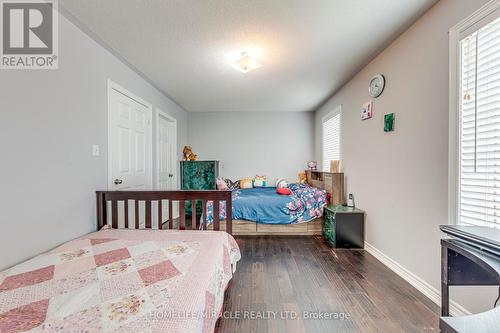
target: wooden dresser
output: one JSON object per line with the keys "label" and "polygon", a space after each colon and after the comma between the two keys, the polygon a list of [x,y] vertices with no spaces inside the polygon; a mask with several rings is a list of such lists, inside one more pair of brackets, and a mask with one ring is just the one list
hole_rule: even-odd
{"label": "wooden dresser", "polygon": [[332,173],[328,172],[314,171],[306,170],[308,184],[313,186],[324,190],[331,195],[331,204],[336,205],[341,205],[345,203],[344,188],[344,173]]}
{"label": "wooden dresser", "polygon": [[[219,173],[219,161],[180,161],[180,175],[181,177],[180,181],[182,190],[216,190],[216,179]],[[186,215],[188,216],[192,216],[191,202],[187,202],[185,207]],[[196,207],[196,215],[201,216],[202,209],[200,200],[198,201]]]}
{"label": "wooden dresser", "polygon": [[181,189],[184,190],[216,190],[216,178],[218,177],[219,167],[219,161],[180,161]]}

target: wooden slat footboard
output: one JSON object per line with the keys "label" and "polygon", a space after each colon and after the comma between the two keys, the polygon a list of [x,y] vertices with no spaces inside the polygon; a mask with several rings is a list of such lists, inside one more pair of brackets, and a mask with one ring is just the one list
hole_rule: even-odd
{"label": "wooden slat footboard", "polygon": [[[213,201],[214,215],[214,221],[213,230],[220,230],[219,215],[219,205],[221,201],[225,201],[227,215],[225,223],[225,229],[227,233],[232,234],[232,210],[231,191],[215,190],[199,190],[195,191],[97,191],[97,226],[98,230],[108,223],[114,228],[118,228],[120,223],[126,228],[133,225],[137,230],[142,223],[146,229],[154,229],[155,224],[158,229],[162,229],[162,225],[168,221],[168,225],[168,229],[174,229],[173,215],[173,202],[178,202],[179,220],[178,226],[180,230],[186,230],[185,205],[185,201],[190,201],[192,205],[197,201],[202,201],[203,217],[201,224],[201,228],[197,222],[195,216],[192,217],[191,224],[191,229],[201,229],[206,230],[206,213],[207,201]],[[163,207],[168,207],[168,220],[163,221]],[[154,214],[153,203],[157,206],[156,217]],[[140,206],[144,205],[144,214],[141,214]],[[130,219],[135,220],[130,223]],[[167,204],[163,204],[166,200]],[[144,220],[140,219],[144,216]]]}

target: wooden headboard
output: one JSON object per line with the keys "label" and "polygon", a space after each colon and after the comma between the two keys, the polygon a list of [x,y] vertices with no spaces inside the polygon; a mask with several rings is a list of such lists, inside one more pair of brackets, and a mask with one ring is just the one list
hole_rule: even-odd
{"label": "wooden headboard", "polygon": [[306,170],[307,178],[307,183],[314,187],[324,190],[331,195],[331,202],[336,205],[345,204],[344,187],[344,173],[334,173]]}
{"label": "wooden headboard", "polygon": [[[196,219],[196,214],[192,214],[191,226],[193,230],[207,230],[207,201],[213,201],[213,230],[220,230],[219,211],[219,205],[221,201],[226,201],[226,232],[232,235],[232,210],[231,191],[227,190],[196,190],[192,191],[184,190],[179,191],[97,191],[97,226],[98,230],[109,223],[114,228],[118,228],[119,224],[127,228],[133,228],[138,229],[142,223],[146,229],[161,229],[164,223],[168,222],[168,229],[174,229],[173,201],[177,201],[179,209],[179,221],[178,226],[180,230],[186,229],[185,210],[185,201],[191,202],[192,207],[195,207],[197,201],[201,201],[202,205],[203,218],[201,222]],[[168,220],[162,216],[163,211],[162,207],[168,207]],[[157,210],[156,215],[152,212],[154,206]],[[140,209],[141,205],[145,209]],[[145,214],[140,214],[142,210]]]}

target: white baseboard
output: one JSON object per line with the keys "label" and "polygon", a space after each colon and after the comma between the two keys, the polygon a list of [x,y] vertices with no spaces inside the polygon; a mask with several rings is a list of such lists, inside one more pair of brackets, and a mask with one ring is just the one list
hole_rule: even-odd
{"label": "white baseboard", "polygon": [[[365,250],[398,275],[439,306],[441,306],[441,296],[440,291],[433,287],[425,281],[404,267],[370,244],[365,241]],[[453,316],[458,316],[469,315],[472,313],[459,304],[450,299],[450,314]]]}

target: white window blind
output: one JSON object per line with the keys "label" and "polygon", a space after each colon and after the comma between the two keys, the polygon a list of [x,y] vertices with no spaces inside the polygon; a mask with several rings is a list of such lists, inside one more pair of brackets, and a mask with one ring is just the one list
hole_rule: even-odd
{"label": "white window blind", "polygon": [[500,228],[500,17],[460,41],[461,63],[460,88],[461,121],[460,128],[460,154],[459,215],[459,223],[495,227]]}
{"label": "white window blind", "polygon": [[328,172],[330,171],[330,162],[333,160],[340,160],[341,151],[340,150],[341,126],[341,111],[335,112],[323,120],[322,128],[323,138],[323,166],[322,170]]}

